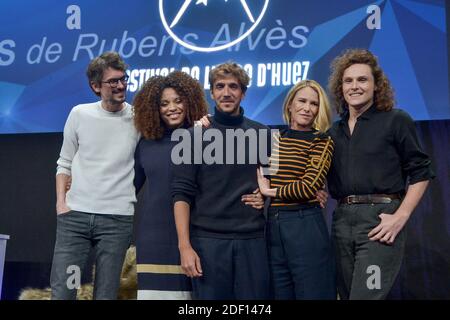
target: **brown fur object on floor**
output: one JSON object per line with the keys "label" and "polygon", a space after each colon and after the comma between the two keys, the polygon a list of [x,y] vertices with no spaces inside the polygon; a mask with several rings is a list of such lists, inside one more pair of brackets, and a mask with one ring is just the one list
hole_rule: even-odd
{"label": "brown fur object on floor", "polygon": [[[118,300],[129,300],[136,299],[137,295],[137,284],[136,261],[136,250],[134,246],[131,246],[127,251],[122,270],[119,290],[118,295]],[[40,289],[26,288],[21,293],[18,299],[21,300],[51,300],[51,288]],[[93,294],[93,284],[85,284],[80,286],[77,293],[77,300],[92,300]],[[95,274],[95,269],[93,272],[93,278]]]}

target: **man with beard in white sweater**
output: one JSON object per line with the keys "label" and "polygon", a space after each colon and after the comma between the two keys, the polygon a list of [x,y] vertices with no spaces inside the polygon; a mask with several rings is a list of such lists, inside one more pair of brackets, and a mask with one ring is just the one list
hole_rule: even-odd
{"label": "man with beard in white sweater", "polygon": [[[116,299],[119,286],[122,266],[126,251],[130,244],[132,236],[134,207],[136,199],[133,183],[134,173],[134,152],[139,136],[133,124],[132,106],[125,102],[128,76],[125,72],[127,67],[121,57],[116,52],[106,52],[90,62],[87,72],[90,87],[101,100],[97,102],[75,106],[69,114],[64,130],[64,139],[59,158],[56,177],[57,205],[57,233],[51,275],[52,299],[75,299],[77,279],[87,262],[90,251],[94,248],[96,270],[94,286],[94,299]],[[66,188],[71,178],[70,189]]]}

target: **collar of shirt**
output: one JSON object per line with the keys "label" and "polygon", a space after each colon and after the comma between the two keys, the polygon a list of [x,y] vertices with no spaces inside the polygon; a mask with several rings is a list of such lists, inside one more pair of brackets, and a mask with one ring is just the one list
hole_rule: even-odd
{"label": "collar of shirt", "polygon": [[[347,106],[342,114],[339,122],[339,126],[342,131],[343,129],[343,131],[348,138],[350,138],[350,132],[348,124],[349,116],[349,111]],[[380,112],[373,103],[371,107],[370,107],[363,113],[358,117],[358,121],[361,120],[369,120],[374,117],[374,115]]]}
{"label": "collar of shirt", "polygon": [[220,110],[216,107],[215,109],[215,113],[213,118],[219,123],[226,126],[238,126],[243,122],[244,118],[244,109],[240,106],[239,115],[234,116],[224,112]]}
{"label": "collar of shirt", "polygon": [[[375,114],[380,112],[376,107],[374,104],[370,107],[363,113],[357,118],[359,119],[370,120]],[[342,114],[341,113],[341,118],[339,123],[341,127],[343,127],[347,126],[349,118],[349,113],[348,106]]]}
{"label": "collar of shirt", "polygon": [[311,130],[307,131],[297,130],[290,128],[288,128],[286,134],[288,138],[303,138],[304,136],[308,136],[317,132],[317,130],[313,128]]}

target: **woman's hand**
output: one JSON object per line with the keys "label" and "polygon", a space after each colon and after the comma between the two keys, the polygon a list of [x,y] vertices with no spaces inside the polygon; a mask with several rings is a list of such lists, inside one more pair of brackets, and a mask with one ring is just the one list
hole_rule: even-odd
{"label": "woman's hand", "polygon": [[264,196],[269,197],[275,197],[276,195],[276,189],[274,188],[270,189],[270,180],[265,177],[263,173],[263,168],[261,167],[257,169],[257,178],[260,191]]}
{"label": "woman's hand", "polygon": [[209,117],[211,117],[211,115],[209,114],[204,116],[199,120],[194,122],[194,126],[201,126],[205,128],[209,128],[211,124]]}
{"label": "woman's hand", "polygon": [[316,193],[316,200],[319,201],[321,208],[325,208],[327,201],[328,197],[328,193],[324,190],[318,190]]}

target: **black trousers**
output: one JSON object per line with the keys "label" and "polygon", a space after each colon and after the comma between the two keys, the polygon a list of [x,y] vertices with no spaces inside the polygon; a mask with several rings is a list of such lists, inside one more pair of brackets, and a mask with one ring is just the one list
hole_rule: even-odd
{"label": "black trousers", "polygon": [[336,299],[336,291],[334,261],[330,237],[320,207],[314,207],[297,210],[279,210],[272,207],[269,213],[268,226],[267,230],[270,268],[275,299],[279,300],[306,299],[318,300],[325,299]]}
{"label": "black trousers", "polygon": [[264,238],[248,239],[224,239],[192,237],[191,242],[194,249],[200,257],[203,274],[200,278],[193,278],[193,298],[200,300],[266,300],[270,298],[270,280],[266,242]]}
{"label": "black trousers", "polygon": [[380,299],[385,299],[391,290],[401,266],[403,260],[406,237],[405,228],[398,234],[393,244],[389,245],[376,241],[369,240],[368,233],[382,221],[379,217],[380,213],[393,214],[400,205],[400,200],[394,200],[389,204],[361,204],[339,205],[334,212],[332,230],[332,235],[336,258],[338,292],[341,299],[371,300]]}

